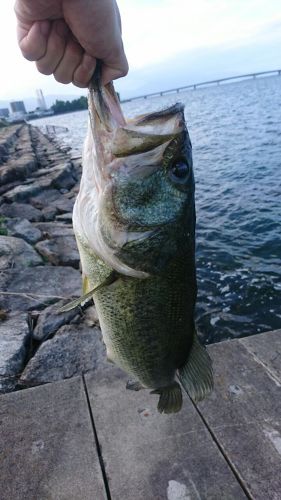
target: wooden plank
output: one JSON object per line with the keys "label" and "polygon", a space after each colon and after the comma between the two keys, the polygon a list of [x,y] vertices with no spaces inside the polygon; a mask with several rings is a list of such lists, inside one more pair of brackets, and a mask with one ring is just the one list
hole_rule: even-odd
{"label": "wooden plank", "polygon": [[210,435],[189,399],[185,397],[184,406],[180,414],[168,415],[160,415],[156,409],[158,397],[146,391],[134,392],[124,389],[127,377],[122,371],[110,365],[102,371],[87,374],[86,382],[98,437],[101,447],[111,494],[113,500],[180,500],[196,500],[200,499],[217,500],[221,498],[225,500],[237,500],[246,498],[234,475]]}
{"label": "wooden plank", "polygon": [[[198,408],[214,435],[252,497],[256,500],[281,500],[281,385],[276,378],[271,376],[260,362],[250,354],[242,342],[235,340],[221,343],[210,347],[210,353],[213,359],[215,372],[215,390],[209,399],[199,404]],[[273,354],[274,350],[268,342],[268,360]]]}
{"label": "wooden plank", "polygon": [[0,397],[0,444],[1,448],[0,475],[0,494],[1,500],[101,500],[106,498],[88,407],[81,377],[68,380],[5,395]]}
{"label": "wooden plank", "polygon": [[276,331],[267,332],[249,337],[244,338],[239,340],[246,348],[264,367],[269,373],[277,378],[281,383],[281,330],[274,330]]}

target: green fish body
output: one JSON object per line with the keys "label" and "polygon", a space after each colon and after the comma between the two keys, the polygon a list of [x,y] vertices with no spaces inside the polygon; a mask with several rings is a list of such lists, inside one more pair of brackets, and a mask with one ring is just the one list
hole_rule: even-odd
{"label": "green fish body", "polygon": [[194,310],[196,298],[194,180],[193,174],[191,145],[184,119],[183,107],[179,104],[160,112],[141,116],[128,123],[124,119],[111,83],[103,88],[97,82],[90,90],[89,101],[90,123],[83,156],[83,171],[80,189],[74,208],[73,223],[82,265],[84,294],[93,295],[109,360],[115,363],[129,374],[134,380],[129,387],[136,389],[141,387],[148,388],[159,395],[158,411],[168,413],[179,411],[182,404],[182,392],[176,376],[190,396],[197,400],[203,399],[211,390],[213,385],[211,362],[206,350],[198,342],[194,322]]}

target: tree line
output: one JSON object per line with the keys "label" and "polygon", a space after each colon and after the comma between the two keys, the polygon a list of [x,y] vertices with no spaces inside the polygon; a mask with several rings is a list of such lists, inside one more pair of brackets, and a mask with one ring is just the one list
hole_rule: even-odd
{"label": "tree line", "polygon": [[58,114],[63,113],[75,111],[87,109],[88,108],[88,104],[87,99],[85,96],[81,96],[81,97],[72,101],[68,101],[56,100],[55,104],[51,106],[51,108],[54,112],[54,114]]}

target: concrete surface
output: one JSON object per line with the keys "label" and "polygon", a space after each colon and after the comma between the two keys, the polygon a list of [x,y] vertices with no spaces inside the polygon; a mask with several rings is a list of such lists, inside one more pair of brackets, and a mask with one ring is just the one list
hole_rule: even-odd
{"label": "concrete surface", "polygon": [[228,341],[208,347],[214,362],[215,390],[207,400],[196,405],[185,395],[183,409],[178,415],[158,415],[156,408],[158,398],[147,391],[133,392],[125,390],[126,375],[110,364],[94,373],[88,373],[84,376],[4,395],[0,399],[1,464],[0,481],[1,500],[77,500],[111,500],[234,500],[246,498],[257,500],[281,500],[281,379],[280,372],[281,330],[257,335],[250,338]]}

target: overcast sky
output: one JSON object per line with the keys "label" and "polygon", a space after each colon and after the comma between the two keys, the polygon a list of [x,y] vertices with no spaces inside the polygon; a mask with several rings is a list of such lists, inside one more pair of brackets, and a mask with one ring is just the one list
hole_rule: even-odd
{"label": "overcast sky", "polygon": [[[281,68],[281,0],[118,0],[122,18],[124,43],[130,66],[130,74],[116,83],[117,90],[125,97],[214,78],[250,72]],[[1,0],[0,5],[1,26],[0,35],[1,69],[0,101],[33,96],[37,88],[41,88],[45,94],[81,94],[81,90],[69,85],[58,84],[53,78],[40,75],[37,71],[34,64],[24,60],[17,47],[12,0]]]}

